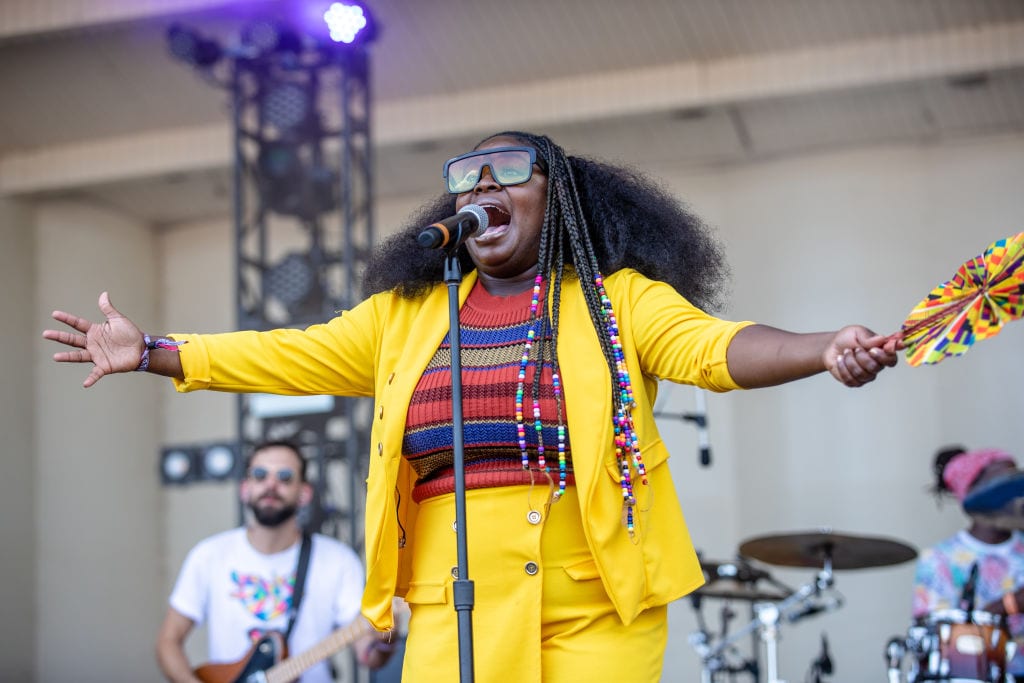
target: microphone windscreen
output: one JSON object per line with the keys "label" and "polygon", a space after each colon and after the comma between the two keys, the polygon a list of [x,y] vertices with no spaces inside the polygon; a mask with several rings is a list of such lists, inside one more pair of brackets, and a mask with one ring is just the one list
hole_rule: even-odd
{"label": "microphone windscreen", "polygon": [[474,215],[477,219],[479,225],[479,229],[481,232],[487,229],[489,222],[488,216],[485,209],[478,205],[474,204],[468,204],[459,211],[460,214],[468,212]]}

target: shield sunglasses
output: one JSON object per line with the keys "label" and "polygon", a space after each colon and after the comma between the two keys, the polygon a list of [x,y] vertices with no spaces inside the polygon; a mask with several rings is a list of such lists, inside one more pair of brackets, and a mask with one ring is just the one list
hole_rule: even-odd
{"label": "shield sunglasses", "polygon": [[449,194],[459,194],[472,190],[479,180],[485,166],[490,169],[490,173],[496,182],[503,186],[522,184],[526,182],[532,177],[533,165],[537,164],[542,172],[546,172],[543,160],[538,160],[536,150],[529,146],[511,146],[477,150],[445,161],[443,173]]}

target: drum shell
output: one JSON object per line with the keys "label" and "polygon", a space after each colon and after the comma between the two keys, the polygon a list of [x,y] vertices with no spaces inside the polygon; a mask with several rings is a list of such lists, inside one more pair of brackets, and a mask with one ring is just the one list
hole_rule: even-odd
{"label": "drum shell", "polygon": [[920,619],[908,630],[907,651],[912,658],[908,682],[913,683],[920,681],[956,681],[966,683],[1007,683],[1013,679],[1006,674],[1006,664],[1013,657],[1015,647],[1003,617],[984,611],[940,610]]}

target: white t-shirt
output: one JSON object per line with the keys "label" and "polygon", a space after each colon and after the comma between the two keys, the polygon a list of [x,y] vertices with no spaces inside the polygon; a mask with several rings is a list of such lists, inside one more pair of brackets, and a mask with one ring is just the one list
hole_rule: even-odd
{"label": "white t-shirt", "polygon": [[[234,662],[244,658],[254,643],[253,632],[284,631],[287,626],[300,543],[278,553],[269,555],[258,552],[250,545],[243,527],[219,533],[200,542],[188,554],[169,600],[170,606],[197,624],[209,623],[209,662]],[[322,640],[337,627],[347,625],[358,615],[365,582],[362,562],[353,550],[335,539],[314,533],[302,602],[288,645],[289,656],[298,655]],[[326,662],[321,662],[307,671],[301,678],[302,683],[327,683],[333,680]]]}

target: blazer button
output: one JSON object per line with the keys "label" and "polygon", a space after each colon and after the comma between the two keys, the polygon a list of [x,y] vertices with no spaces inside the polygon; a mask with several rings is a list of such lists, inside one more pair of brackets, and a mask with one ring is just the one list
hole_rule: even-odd
{"label": "blazer button", "polygon": [[542,516],[540,512],[536,510],[530,510],[527,514],[527,521],[532,525],[536,525],[540,523],[542,519]]}
{"label": "blazer button", "polygon": [[458,566],[453,566],[450,571],[451,575],[453,579],[458,580],[459,578],[459,570]]}
{"label": "blazer button", "polygon": [[538,565],[534,562],[531,561],[526,563],[524,569],[526,573],[531,576],[538,574],[539,569]]}

